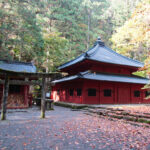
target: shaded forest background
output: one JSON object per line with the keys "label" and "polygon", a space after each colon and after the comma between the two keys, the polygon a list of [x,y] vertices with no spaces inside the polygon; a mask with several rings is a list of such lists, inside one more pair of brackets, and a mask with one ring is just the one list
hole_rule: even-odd
{"label": "shaded forest background", "polygon": [[49,72],[56,71],[56,67],[69,60],[74,58],[91,47],[99,35],[107,46],[111,47],[118,52],[129,57],[145,62],[145,68],[150,72],[149,67],[150,69],[150,0],[84,0],[0,0],[0,59],[15,60],[23,61],[27,62],[32,61],[37,66],[39,71]]}

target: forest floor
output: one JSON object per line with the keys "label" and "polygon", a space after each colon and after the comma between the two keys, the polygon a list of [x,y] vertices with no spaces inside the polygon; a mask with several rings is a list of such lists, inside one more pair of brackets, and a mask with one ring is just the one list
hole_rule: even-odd
{"label": "forest floor", "polygon": [[[108,116],[98,115],[96,113],[92,113],[88,114],[86,110],[74,111],[70,110],[72,109],[55,106],[53,111],[46,111],[46,119],[40,119],[40,110],[34,107],[21,112],[17,112],[7,113],[7,121],[0,121],[0,150],[33,150],[31,149],[38,150],[89,150],[94,149],[111,150],[125,150],[129,149],[136,150],[150,150],[150,129],[147,125],[136,122],[134,124],[129,121],[121,119],[113,118]],[[134,111],[134,109],[130,108],[131,109]]]}

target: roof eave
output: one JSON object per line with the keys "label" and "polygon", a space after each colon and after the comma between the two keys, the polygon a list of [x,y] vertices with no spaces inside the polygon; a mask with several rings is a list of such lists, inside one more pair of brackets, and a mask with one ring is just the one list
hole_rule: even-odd
{"label": "roof eave", "polygon": [[113,81],[109,80],[111,81],[107,80],[99,80],[87,78],[83,78],[83,79],[90,80],[101,81],[108,82],[112,82],[123,83],[136,84],[140,84],[144,85],[148,84],[148,82],[142,83],[134,82],[120,81]]}
{"label": "roof eave", "polygon": [[63,67],[59,66],[61,67],[58,67],[59,70],[63,70],[64,69],[72,66],[81,62],[85,60],[89,60],[103,63],[116,65],[130,67],[134,68],[138,69],[136,68],[140,68],[144,67],[144,62],[143,64],[142,62],[143,65],[139,66],[127,65],[120,64],[114,63],[110,63],[106,62],[93,59],[89,57],[84,57],[84,59],[82,59],[82,60],[70,65]]}
{"label": "roof eave", "polygon": [[86,58],[89,60],[100,62],[108,64],[112,64],[122,66],[126,66],[130,67],[139,68],[144,67],[144,62],[142,66],[136,66],[130,65],[126,65],[114,63],[110,63],[103,61],[96,60],[91,58]]}
{"label": "roof eave", "polygon": [[[142,85],[147,84],[150,82],[150,80],[149,79],[140,77],[138,79],[138,76],[134,76],[137,77],[137,81],[139,79],[140,80],[141,79],[145,79],[145,81],[139,81],[141,82],[136,81],[138,82],[133,81],[135,82],[131,81],[133,82],[129,81],[124,81],[126,80],[122,81],[117,80],[117,81],[112,80],[108,80],[102,79],[104,80],[101,79],[91,78],[86,75],[88,75],[92,74],[88,71],[84,71],[86,72],[81,72],[75,76],[68,77],[68,80],[67,77],[63,79],[53,81],[54,84],[57,84],[58,83],[72,81],[77,79],[81,79],[94,80],[98,81],[113,82],[125,83],[138,84],[144,84]],[[133,77],[132,81],[134,79]],[[126,77],[128,76],[123,76]]]}
{"label": "roof eave", "polygon": [[88,58],[84,57],[83,59],[77,62],[70,65],[66,66],[63,67],[62,65],[57,68],[60,70],[61,70],[69,67],[81,62],[85,60],[86,59]]}

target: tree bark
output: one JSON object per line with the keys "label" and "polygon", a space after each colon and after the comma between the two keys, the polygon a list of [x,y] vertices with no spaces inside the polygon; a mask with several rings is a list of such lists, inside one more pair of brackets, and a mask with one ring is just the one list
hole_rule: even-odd
{"label": "tree bark", "polygon": [[88,18],[88,25],[87,38],[87,49],[89,49],[90,41],[90,34],[91,20],[91,10],[89,10],[91,9],[87,10]]}
{"label": "tree bark", "polygon": [[90,35],[90,14],[88,12],[88,25],[87,38],[87,50],[89,47]]}
{"label": "tree bark", "polygon": [[7,109],[6,108],[8,95],[9,85],[9,80],[8,75],[6,75],[5,80],[3,92],[2,106],[1,115],[1,120],[6,120],[6,111]]}
{"label": "tree bark", "polygon": [[45,118],[45,88],[46,86],[45,81],[45,77],[43,77],[42,80],[42,87],[41,91],[42,89],[41,102],[41,118]]}

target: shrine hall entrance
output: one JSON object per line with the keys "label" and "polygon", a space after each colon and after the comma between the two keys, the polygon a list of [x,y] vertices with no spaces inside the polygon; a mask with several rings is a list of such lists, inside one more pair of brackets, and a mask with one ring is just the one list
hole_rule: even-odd
{"label": "shrine hall entrance", "polygon": [[131,100],[130,95],[130,88],[127,86],[123,86],[123,85],[119,87],[118,88],[118,103],[121,104],[125,104],[130,103],[130,98]]}
{"label": "shrine hall entrance", "polygon": [[123,84],[119,83],[117,84],[110,82],[103,82],[89,81],[84,84],[86,88],[85,89],[84,102],[82,103],[89,104],[113,104],[117,103],[120,104],[124,104],[131,103],[131,99],[130,94],[131,96],[130,85],[128,84]]}

